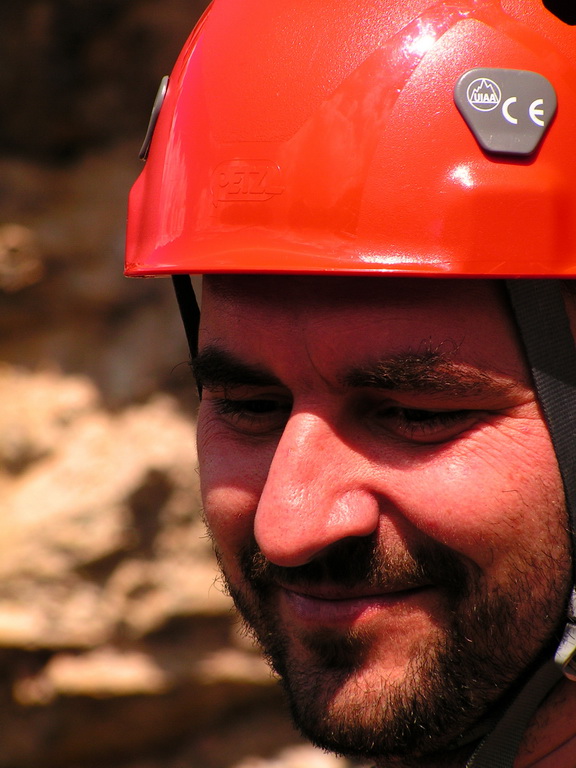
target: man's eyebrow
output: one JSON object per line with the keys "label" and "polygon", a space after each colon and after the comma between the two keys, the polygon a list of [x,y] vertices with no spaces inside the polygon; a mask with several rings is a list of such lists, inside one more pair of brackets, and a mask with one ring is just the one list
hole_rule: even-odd
{"label": "man's eyebrow", "polygon": [[[401,393],[443,394],[455,397],[469,397],[500,393],[504,394],[516,392],[521,384],[495,371],[488,372],[467,363],[454,360],[450,353],[428,351],[421,353],[400,353],[365,364],[352,367],[340,377],[340,383],[347,388],[370,388]],[[252,365],[244,362],[233,353],[213,343],[205,347],[192,362],[192,367],[198,386],[209,388],[243,386],[283,386],[281,380],[263,366]]]}
{"label": "man's eyebrow", "polygon": [[455,397],[478,396],[488,393],[511,393],[519,388],[519,383],[493,371],[488,372],[467,363],[455,361],[450,353],[430,352],[400,354],[378,360],[374,363],[353,367],[342,376],[343,385],[350,387],[366,387],[405,393],[444,394]]}
{"label": "man's eyebrow", "polygon": [[265,368],[248,364],[241,360],[232,353],[215,345],[207,345],[192,362],[192,369],[198,386],[208,388],[242,386],[281,386],[280,380]]}

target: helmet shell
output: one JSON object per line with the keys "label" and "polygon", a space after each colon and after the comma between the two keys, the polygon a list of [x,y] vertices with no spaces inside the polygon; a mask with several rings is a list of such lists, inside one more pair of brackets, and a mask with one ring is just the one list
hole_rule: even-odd
{"label": "helmet shell", "polygon": [[[576,29],[559,20],[538,0],[341,0],[335,4],[317,0],[241,0],[214,0],[178,58],[157,123],[146,164],[130,195],[126,273],[133,276],[191,273],[375,273],[441,276],[573,276],[576,272]],[[483,150],[454,103],[454,89],[461,76],[470,70],[483,67],[531,71],[548,79],[556,93],[559,108],[537,149],[529,156],[498,155]]]}

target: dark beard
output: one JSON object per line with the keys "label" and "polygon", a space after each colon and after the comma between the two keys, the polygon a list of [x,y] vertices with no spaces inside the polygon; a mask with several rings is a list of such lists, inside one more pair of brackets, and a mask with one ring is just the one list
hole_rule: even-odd
{"label": "dark beard", "polygon": [[[457,764],[472,748],[458,746],[462,735],[487,716],[487,712],[534,658],[536,651],[526,657],[526,647],[537,648],[553,642],[562,616],[556,601],[564,584],[552,584],[550,596],[526,609],[527,595],[531,594],[529,579],[538,578],[530,563],[524,562],[514,584],[506,584],[506,591],[488,593],[480,570],[470,562],[466,566],[456,554],[436,543],[397,555],[376,546],[371,539],[349,539],[332,548],[324,557],[297,568],[282,568],[269,563],[255,547],[241,555],[240,563],[246,586],[227,585],[247,625],[283,682],[295,723],[309,740],[326,750],[351,757],[377,760],[388,759],[390,766],[424,765],[453,764],[446,754],[451,753]],[[431,642],[415,646],[403,678],[399,683],[382,680],[335,705],[340,690],[360,675],[374,638],[359,631],[343,632],[327,628],[297,635],[308,656],[304,664],[293,654],[294,630],[280,623],[275,608],[276,582],[295,588],[326,584],[352,589],[359,584],[387,588],[406,583],[430,583],[443,594],[445,630]],[[556,615],[556,621],[536,626],[532,617],[548,617]],[[543,580],[551,580],[549,572]]]}

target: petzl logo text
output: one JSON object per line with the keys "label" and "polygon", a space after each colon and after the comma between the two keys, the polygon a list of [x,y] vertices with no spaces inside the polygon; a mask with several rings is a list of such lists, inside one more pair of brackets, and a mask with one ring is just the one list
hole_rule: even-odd
{"label": "petzl logo text", "polygon": [[211,186],[214,204],[226,202],[261,202],[269,200],[283,192],[282,176],[280,168],[270,161],[258,160],[238,160],[225,161],[219,165],[213,173]]}
{"label": "petzl logo text", "polygon": [[479,78],[470,83],[467,90],[467,98],[470,105],[476,109],[482,111],[491,111],[497,108],[501,102],[502,96],[500,88],[496,82],[488,78]]}

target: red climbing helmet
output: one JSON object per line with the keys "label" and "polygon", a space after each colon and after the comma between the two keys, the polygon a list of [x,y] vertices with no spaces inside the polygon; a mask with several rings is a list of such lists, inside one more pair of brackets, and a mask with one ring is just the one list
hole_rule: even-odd
{"label": "red climbing helmet", "polygon": [[545,7],[541,0],[341,0],[337,4],[314,0],[241,0],[214,0],[190,38],[170,78],[151,141],[146,166],[131,192],[126,273],[132,276],[209,272],[388,273],[446,276],[573,276],[576,268],[576,30]]}

